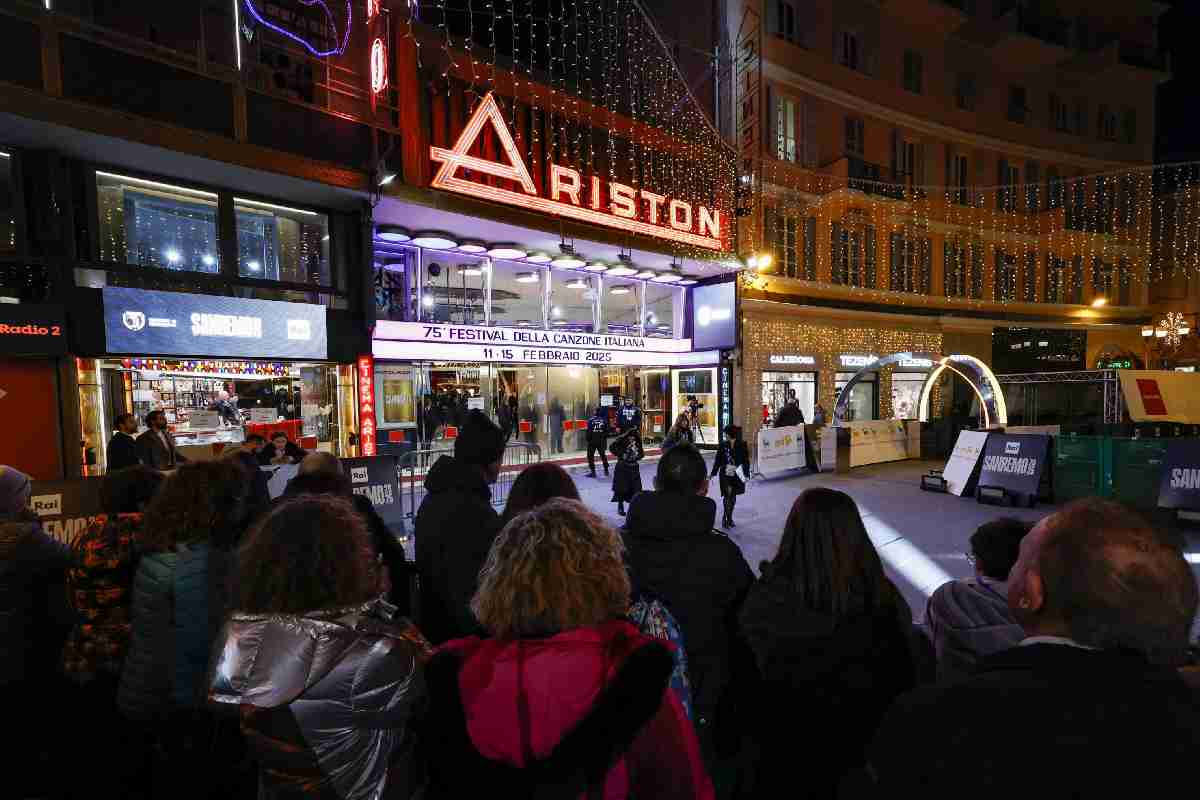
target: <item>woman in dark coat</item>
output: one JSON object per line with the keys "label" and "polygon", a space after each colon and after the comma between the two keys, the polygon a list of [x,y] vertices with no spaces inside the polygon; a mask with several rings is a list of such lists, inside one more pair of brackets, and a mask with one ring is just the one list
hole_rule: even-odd
{"label": "woman in dark coat", "polygon": [[740,426],[730,426],[725,430],[726,437],[718,448],[710,476],[718,476],[724,509],[723,526],[734,527],[733,514],[737,496],[743,494],[746,488],[745,483],[737,473],[740,467],[747,481],[750,477],[750,463],[748,446],[742,437],[742,430]]}
{"label": "woman in dark coat", "polygon": [[642,491],[642,485],[639,462],[644,456],[644,450],[640,438],[640,428],[632,427],[613,441],[609,449],[617,458],[613,473],[613,494],[612,501],[618,503],[618,513],[623,516],[626,512],[624,504],[631,501],[635,495]]}
{"label": "woman in dark coat", "polygon": [[805,743],[804,798],[834,798],[842,781],[865,767],[865,750],[886,711],[896,698],[916,683],[911,610],[885,573],[853,500],[845,493],[816,487],[803,492],[792,506],[775,559],[762,565],[762,577],[751,589],[740,613],[743,632],[753,652],[762,682],[753,688],[760,696],[749,704],[748,730],[759,750],[756,797],[794,796],[797,778],[795,741],[779,734],[803,719],[805,728],[816,733]]}

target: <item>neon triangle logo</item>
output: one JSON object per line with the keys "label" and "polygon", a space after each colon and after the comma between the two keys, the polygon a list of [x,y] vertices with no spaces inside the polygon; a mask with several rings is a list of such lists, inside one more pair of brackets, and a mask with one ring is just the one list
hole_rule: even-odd
{"label": "neon triangle logo", "polygon": [[[431,158],[442,164],[432,182],[434,188],[454,190],[457,182],[454,175],[460,166],[480,173],[510,180],[520,184],[527,194],[537,195],[536,187],[524,163],[520,157],[512,135],[504,121],[493,93],[489,92],[473,113],[468,123],[450,150],[437,147],[431,148]],[[503,151],[509,161],[507,165],[474,157],[468,153],[489,121],[491,123]]]}

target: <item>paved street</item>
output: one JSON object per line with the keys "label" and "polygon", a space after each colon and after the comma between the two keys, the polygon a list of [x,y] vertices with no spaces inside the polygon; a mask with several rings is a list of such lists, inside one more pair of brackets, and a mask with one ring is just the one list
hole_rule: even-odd
{"label": "paved street", "polygon": [[[1006,515],[1037,521],[1054,510],[1054,506],[1038,506],[1033,509],[1001,508],[979,504],[972,499],[919,491],[919,476],[929,469],[943,467],[943,462],[902,462],[854,469],[850,475],[818,474],[767,480],[756,478],[738,503],[732,536],[757,574],[760,562],[774,556],[787,514],[796,496],[806,488],[821,486],[847,491],[858,503],[869,532],[891,576],[905,596],[917,618],[923,618],[926,598],[942,582],[972,574],[964,554],[970,534],[984,521]],[[617,526],[623,522],[611,500],[610,481],[587,478],[585,469],[570,469],[585,502]],[[1187,550],[1194,570],[1200,578],[1200,536],[1191,533]],[[643,486],[652,487],[656,461],[642,464]],[[709,493],[720,503],[717,481],[713,479]]]}

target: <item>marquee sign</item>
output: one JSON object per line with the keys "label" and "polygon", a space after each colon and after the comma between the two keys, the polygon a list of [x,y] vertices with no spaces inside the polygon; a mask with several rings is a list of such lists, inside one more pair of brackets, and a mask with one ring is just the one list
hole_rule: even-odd
{"label": "marquee sign", "polygon": [[348,45],[353,15],[351,0],[346,0],[342,9],[338,0],[256,0],[241,0],[248,14],[259,24],[299,44],[314,56],[320,58],[342,54]]}
{"label": "marquee sign", "polygon": [[440,343],[429,341],[389,341],[375,338],[372,348],[375,359],[523,363],[536,363],[572,366],[631,366],[678,367],[708,365],[719,361],[719,351],[713,350],[677,353],[630,350],[594,349],[583,347],[558,347],[510,345],[491,345],[456,343]]}
{"label": "marquee sign", "polygon": [[[452,148],[431,147],[431,159],[442,164],[430,184],[434,188],[539,211],[544,213],[717,251],[723,250],[722,212],[616,182],[605,182],[597,175],[584,176],[577,170],[557,164],[550,164],[550,197],[541,197],[521,157],[493,94],[489,93],[478,106]],[[469,155],[485,125],[490,122],[509,164],[505,164]],[[456,175],[460,167],[475,173],[513,181],[522,191],[486,185]]]}
{"label": "marquee sign", "polygon": [[418,341],[446,344],[481,344],[503,347],[561,347],[672,353],[691,351],[691,339],[653,338],[633,335],[603,334],[549,330],[407,322],[381,320],[377,322],[373,338],[377,340],[395,340]]}

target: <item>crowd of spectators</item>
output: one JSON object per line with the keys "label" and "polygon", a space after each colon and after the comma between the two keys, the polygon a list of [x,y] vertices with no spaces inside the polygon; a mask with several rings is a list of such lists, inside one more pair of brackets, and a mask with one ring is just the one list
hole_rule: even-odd
{"label": "crowd of spectators", "polygon": [[[453,449],[430,466],[415,523],[413,563],[366,497],[354,494],[337,458],[308,453],[281,498],[269,499],[253,452],[179,466],[168,476],[137,464],[104,477],[103,512],[69,546],[50,537],[30,510],[31,481],[16,469],[0,466],[0,690],[12,734],[8,797],[244,798],[708,798],[984,796],[1127,796],[1191,785],[1190,760],[1200,740],[1200,696],[1189,635],[1197,613],[1197,583],[1177,542],[1119,504],[1097,499],[1069,503],[1033,526],[1008,518],[983,525],[968,538],[974,576],[938,587],[924,609],[912,609],[889,577],[852,497],[830,488],[809,488],[794,498],[775,555],[753,571],[734,540],[715,528],[717,511],[703,454],[682,439],[657,461],[652,489],[629,486],[627,518],[619,531],[581,503],[573,479],[556,464],[530,466],[515,479],[502,512],[491,502],[507,434],[478,410],[464,413]],[[733,437],[725,460],[734,468],[743,460]],[[725,483],[722,513],[733,513]]]}

